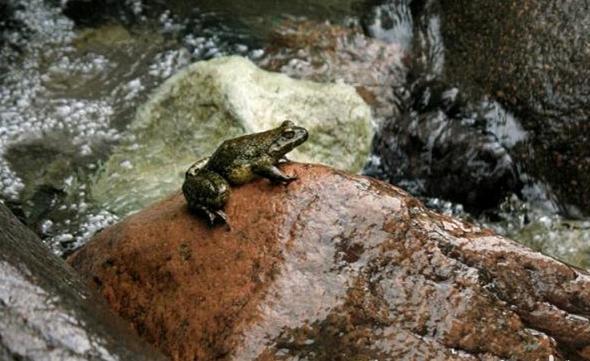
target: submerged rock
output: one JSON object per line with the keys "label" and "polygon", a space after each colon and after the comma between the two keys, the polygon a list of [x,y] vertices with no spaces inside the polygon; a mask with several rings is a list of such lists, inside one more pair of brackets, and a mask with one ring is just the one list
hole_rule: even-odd
{"label": "submerged rock", "polygon": [[[590,221],[565,219],[557,214],[552,214],[541,208],[529,207],[515,197],[511,198],[501,205],[499,214],[495,217],[493,222],[483,219],[484,224],[533,249],[539,251],[575,266],[590,269]],[[512,204],[522,207],[519,209],[511,209]]]}
{"label": "submerged rock", "polygon": [[259,180],[234,189],[226,209],[232,230],[222,227],[208,228],[205,221],[190,214],[180,192],[104,231],[69,259],[70,263],[96,285],[116,312],[133,324],[139,333],[175,360],[273,360],[296,359],[331,360],[369,359],[426,360],[560,360],[571,359],[590,360],[590,275],[487,231],[432,212],[402,190],[369,178],[347,174],[322,166],[293,164],[284,166],[286,172],[300,178],[286,187]]}
{"label": "submerged rock", "polygon": [[227,57],[193,64],[165,82],[146,104],[141,106],[131,127],[134,138],[115,149],[92,188],[93,197],[107,208],[120,214],[138,209],[179,188],[185,171],[195,161],[211,154],[223,140],[242,134],[270,129],[288,119],[309,130],[310,140],[290,154],[293,159],[323,163],[351,171],[359,171],[367,159],[373,134],[371,111],[351,86],[340,84],[323,84],[292,79],[284,75],[261,70],[245,58]]}
{"label": "submerged rock", "polygon": [[442,10],[442,32],[446,48],[444,76],[474,95],[487,94],[496,98],[521,119],[524,127],[531,135],[531,150],[517,154],[522,160],[529,173],[549,183],[560,198],[564,212],[576,216],[580,214],[579,210],[588,214],[590,210],[590,149],[587,144],[590,140],[590,56],[590,14],[588,2],[584,0],[561,2],[535,0],[521,3],[510,0],[494,1],[468,1],[441,0]]}
{"label": "submerged rock", "polygon": [[74,218],[70,210],[61,209],[57,205],[73,203],[75,195],[68,193],[67,179],[71,176],[72,169],[81,168],[88,160],[89,156],[81,154],[78,149],[71,141],[71,135],[65,132],[48,132],[41,138],[30,138],[9,145],[6,150],[4,156],[10,167],[20,178],[23,182],[24,186],[20,193],[20,202],[14,202],[14,206],[9,206],[13,212],[22,212],[24,223],[39,234],[43,234],[41,230],[43,221],[47,219],[66,218]]}
{"label": "submerged rock", "polygon": [[8,361],[13,360],[141,360],[166,360],[163,356],[138,339],[126,325],[106,307],[105,303],[96,292],[89,290],[75,272],[59,258],[49,252],[40,239],[23,225],[0,202],[0,289],[0,359]]}

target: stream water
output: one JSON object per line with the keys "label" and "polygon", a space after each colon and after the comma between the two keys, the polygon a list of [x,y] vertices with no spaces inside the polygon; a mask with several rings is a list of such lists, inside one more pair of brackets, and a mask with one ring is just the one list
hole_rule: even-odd
{"label": "stream water", "polygon": [[[66,1],[11,0],[1,5],[0,38],[0,199],[43,238],[56,254],[65,255],[86,242],[93,234],[123,217],[95,205],[88,190],[114,145],[132,136],[127,130],[136,109],[160,83],[190,63],[222,55],[236,54],[248,57],[255,61],[264,57],[269,31],[284,19],[300,17],[343,24],[358,23],[369,15],[373,20],[366,30],[372,36],[398,42],[407,49],[413,35],[413,23],[405,1],[389,2],[389,7],[370,14],[367,3],[360,1],[259,1],[255,2],[215,1],[171,1],[164,4],[155,1],[129,0],[108,7],[109,1]],[[569,220],[562,218],[550,189],[541,182],[530,180],[520,195],[509,194],[497,209],[474,216],[464,211],[463,206],[435,198],[423,198],[426,204],[441,211],[478,223],[554,256],[584,267],[590,267],[590,222],[586,219]],[[516,118],[503,110],[497,110],[488,125],[491,131],[504,137],[507,143],[524,136]],[[440,41],[439,19],[432,17],[424,39],[432,43],[430,61],[423,72],[439,72],[444,63],[444,48]],[[387,31],[380,28],[380,20],[387,11],[404,15]],[[97,8],[88,8],[89,4],[98,4]]]}

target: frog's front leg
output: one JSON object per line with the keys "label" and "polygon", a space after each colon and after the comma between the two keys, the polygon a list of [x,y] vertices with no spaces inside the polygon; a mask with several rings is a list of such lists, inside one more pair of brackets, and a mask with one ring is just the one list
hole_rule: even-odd
{"label": "frog's front leg", "polygon": [[293,181],[298,178],[295,176],[290,176],[282,172],[278,167],[271,163],[260,163],[253,166],[253,172],[258,175],[265,178],[269,179],[274,182],[281,182],[288,183]]}

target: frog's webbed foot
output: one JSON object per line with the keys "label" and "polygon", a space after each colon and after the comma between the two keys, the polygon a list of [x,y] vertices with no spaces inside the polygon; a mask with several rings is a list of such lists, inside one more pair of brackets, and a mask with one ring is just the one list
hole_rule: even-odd
{"label": "frog's webbed foot", "polygon": [[255,170],[255,173],[270,180],[274,183],[290,183],[298,178],[295,176],[290,176],[282,172],[278,167],[272,165],[270,166],[262,167]]}
{"label": "frog's webbed foot", "polygon": [[224,224],[231,230],[228,220],[227,214],[222,210],[216,210],[212,211],[204,206],[198,206],[195,211],[203,215],[207,218],[208,226],[213,227],[219,221]]}
{"label": "frog's webbed foot", "polygon": [[228,220],[227,214],[222,210],[217,210],[213,213],[216,215],[216,219],[220,219],[225,225],[227,230],[229,231],[231,230],[231,226]]}
{"label": "frog's webbed foot", "polygon": [[208,224],[211,228],[215,223],[215,221],[217,217],[215,212],[211,211],[207,208],[203,206],[199,206],[195,209],[194,210],[198,213],[199,213],[207,218]]}

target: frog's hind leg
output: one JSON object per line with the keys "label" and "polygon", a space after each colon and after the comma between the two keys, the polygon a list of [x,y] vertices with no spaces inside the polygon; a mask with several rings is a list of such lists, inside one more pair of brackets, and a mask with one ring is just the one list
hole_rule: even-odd
{"label": "frog's hind leg", "polygon": [[227,215],[222,211],[230,195],[230,186],[226,180],[216,173],[205,169],[199,169],[197,162],[187,172],[182,188],[182,190],[190,210],[199,215],[207,221],[209,226],[212,227],[220,220],[227,225]]}

